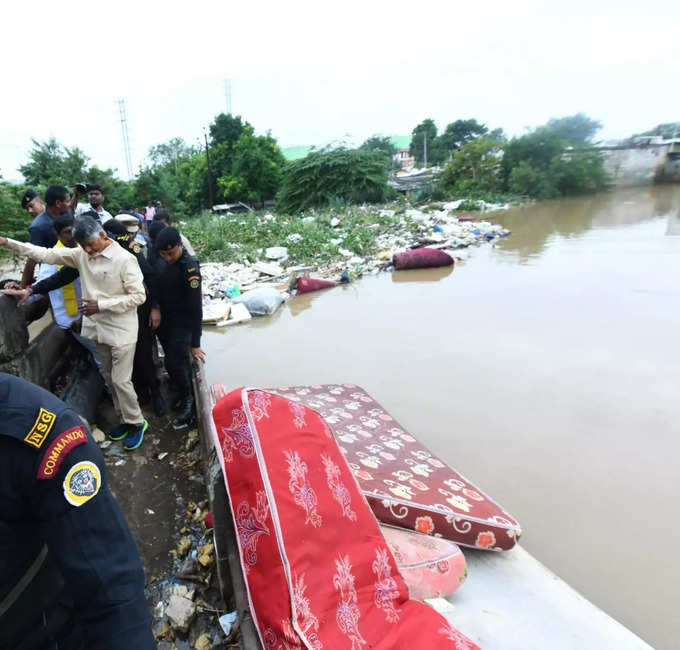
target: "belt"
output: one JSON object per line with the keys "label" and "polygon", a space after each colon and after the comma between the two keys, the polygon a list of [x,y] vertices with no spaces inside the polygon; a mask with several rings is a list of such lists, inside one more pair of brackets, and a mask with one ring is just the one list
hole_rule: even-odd
{"label": "belt", "polygon": [[0,603],[0,619],[19,598],[38,573],[46,560],[48,553],[47,545],[44,545],[33,562],[18,582]]}
{"label": "belt", "polygon": [[[62,576],[46,546],[44,546],[21,578],[0,603],[0,649],[22,647],[23,641],[29,638],[42,637],[43,631],[49,639],[55,632],[55,623],[61,627],[56,618],[62,618],[63,614],[55,618],[53,614],[58,608],[59,597],[63,590],[64,585]],[[41,647],[37,644],[26,647]]]}

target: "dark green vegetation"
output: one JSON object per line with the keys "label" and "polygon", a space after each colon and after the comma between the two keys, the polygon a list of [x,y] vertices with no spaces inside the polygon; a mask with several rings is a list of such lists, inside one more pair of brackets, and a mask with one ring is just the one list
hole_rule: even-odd
{"label": "dark green vegetation", "polygon": [[277,204],[279,211],[287,214],[314,207],[329,205],[338,201],[351,204],[384,202],[390,193],[387,183],[390,160],[381,150],[362,150],[336,149],[331,151],[312,152],[304,158],[289,163],[283,178]]}
{"label": "dark green vegetation", "polygon": [[[177,218],[183,219],[199,214],[217,203],[246,202],[257,208],[275,200],[278,212],[289,215],[305,210],[363,203],[381,203],[395,197],[388,180],[396,149],[390,137],[374,135],[355,150],[343,144],[312,151],[304,158],[287,162],[272,134],[257,135],[251,125],[239,116],[219,114],[209,128],[209,164],[205,149],[188,145],[178,137],[150,148],[145,164],[130,183],[117,177],[116,170],[93,166],[81,149],[64,147],[53,138],[44,142],[34,141],[28,160],[20,169],[27,182],[23,188],[0,182],[0,232],[24,238],[29,217],[18,205],[24,187],[32,187],[41,193],[50,184],[98,183],[106,189],[106,207],[110,212],[160,201]],[[608,185],[600,156],[589,145],[600,124],[580,113],[570,117],[554,119],[522,136],[508,140],[501,129],[492,130],[473,119],[451,121],[440,134],[432,118],[424,120],[412,131],[411,152],[421,166],[427,149],[427,165],[437,165],[441,170],[426,189],[409,198],[506,200],[518,197],[547,198],[601,190]],[[677,125],[660,125],[656,131],[674,131]],[[216,220],[214,229],[224,229],[226,224]],[[259,230],[256,235],[269,239]],[[198,229],[196,239],[203,237]]]}
{"label": "dark green vegetation", "polygon": [[447,131],[458,136],[450,141],[453,146],[448,152],[445,166],[431,191],[437,196],[485,198],[493,196],[521,196],[543,199],[601,191],[608,187],[609,179],[603,165],[602,155],[591,147],[591,140],[600,127],[600,123],[581,114],[554,119],[522,136],[507,140],[500,130],[490,132],[473,120],[455,123],[448,125]]}

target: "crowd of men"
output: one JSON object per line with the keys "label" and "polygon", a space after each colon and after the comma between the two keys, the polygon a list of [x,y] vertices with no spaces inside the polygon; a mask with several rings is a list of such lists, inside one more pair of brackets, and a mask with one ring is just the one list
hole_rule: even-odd
{"label": "crowd of men", "polygon": [[[175,394],[171,406],[174,412],[173,427],[178,430],[190,426],[194,416],[189,359],[204,361],[205,355],[201,347],[202,300],[200,268],[188,239],[171,226],[171,216],[159,205],[146,207],[143,214],[134,207],[112,216],[105,208],[105,190],[100,185],[79,183],[70,191],[64,186],[48,186],[43,200],[33,189],[26,190],[21,203],[32,218],[28,228],[29,244],[0,236],[0,244],[27,257],[20,283],[5,286],[4,294],[18,296],[18,306],[40,294],[48,294],[55,322],[86,348],[102,374],[120,421],[108,434],[112,440],[122,440],[125,450],[133,450],[141,445],[148,427],[140,406],[150,400],[157,415],[164,415],[167,409],[154,363],[154,351],[160,340],[171,387]],[[36,278],[36,266],[39,262],[40,270]]]}
{"label": "crowd of men", "polygon": [[[156,647],[144,592],[144,573],[135,542],[109,487],[104,460],[96,442],[78,414],[51,393],[14,375],[0,373],[0,650],[152,650]],[[139,404],[150,398],[158,416],[166,413],[153,355],[157,338],[162,344],[167,372],[176,391],[174,428],[188,428],[193,417],[189,359],[204,361],[205,355],[200,346],[202,311],[200,268],[188,241],[170,223],[170,215],[159,205],[146,207],[144,214],[133,208],[112,216],[104,207],[105,193],[101,186],[78,184],[72,193],[64,186],[50,186],[43,197],[27,189],[21,203],[31,217],[28,244],[0,236],[0,244],[28,257],[21,280],[3,291],[18,298],[19,305],[41,294],[48,294],[55,322],[83,345],[102,373],[120,421],[108,434],[130,451],[141,445],[148,426]],[[86,194],[87,202],[77,201]]]}

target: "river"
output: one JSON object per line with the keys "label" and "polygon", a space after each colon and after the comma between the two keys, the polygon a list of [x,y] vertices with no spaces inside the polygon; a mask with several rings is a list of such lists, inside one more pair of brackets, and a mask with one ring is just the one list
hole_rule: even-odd
{"label": "river", "polygon": [[675,649],[680,632],[679,601],[680,565],[677,558],[680,524],[676,518],[678,497],[680,325],[680,186],[642,187],[593,197],[546,202],[491,216],[513,232],[506,240],[461,252],[467,258],[450,269],[401,272],[370,277],[336,289],[293,298],[272,317],[205,334],[209,379],[232,387],[354,382],[364,387],[406,427],[445,460],[502,503],[523,524],[522,545],[576,589],[658,649]]}

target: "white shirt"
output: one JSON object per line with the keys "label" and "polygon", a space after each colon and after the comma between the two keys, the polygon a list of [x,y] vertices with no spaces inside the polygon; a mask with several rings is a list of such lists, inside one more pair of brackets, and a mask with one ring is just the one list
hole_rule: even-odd
{"label": "white shirt", "polygon": [[80,274],[82,299],[97,300],[99,312],[83,319],[82,336],[115,347],[136,342],[138,333],[137,307],[145,301],[146,295],[143,283],[143,276],[136,258],[114,241],[98,254],[90,257],[81,247],[71,248],[63,247],[50,249],[8,239],[7,247],[31,258],[37,261],[70,266],[78,269]]}
{"label": "white shirt", "polygon": [[109,212],[102,208],[99,210],[95,209],[91,204],[87,203],[77,203],[75,210],[75,216],[79,216],[88,211],[91,210],[97,213],[102,224],[107,222],[109,219],[113,218]]}

